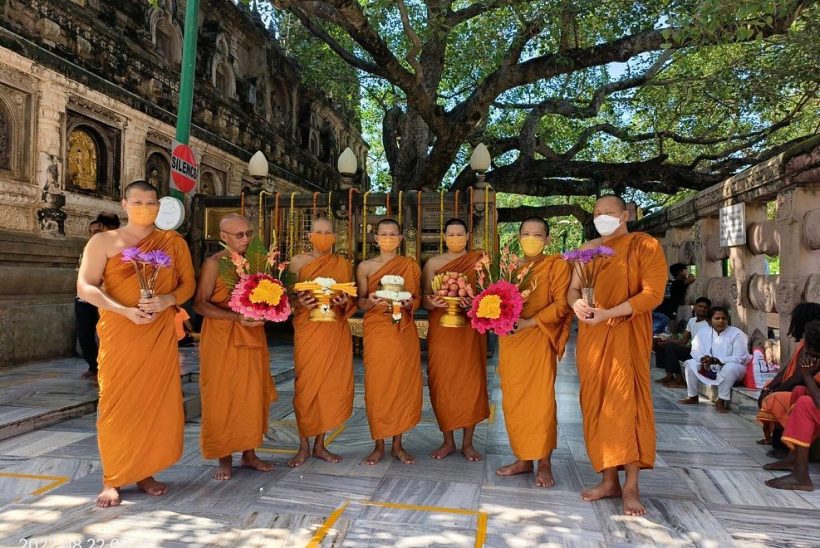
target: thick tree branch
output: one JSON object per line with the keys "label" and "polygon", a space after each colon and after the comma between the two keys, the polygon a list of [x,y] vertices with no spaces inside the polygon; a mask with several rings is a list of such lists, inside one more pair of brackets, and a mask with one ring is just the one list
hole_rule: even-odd
{"label": "thick tree branch", "polygon": [[411,44],[405,57],[408,62],[416,71],[416,79],[421,82],[424,76],[422,67],[419,61],[418,56],[423,47],[421,40],[413,28],[410,20],[408,11],[404,0],[396,0],[397,5],[404,30],[404,32]]}
{"label": "thick tree branch", "polygon": [[519,222],[528,217],[535,216],[547,219],[554,217],[574,216],[581,224],[589,224],[592,220],[592,214],[587,211],[577,204],[553,204],[555,205],[533,206],[522,206],[510,208],[497,208],[498,222]]}
{"label": "thick tree branch", "polygon": [[478,2],[455,12],[451,11],[447,16],[447,26],[452,28],[471,19],[490,12],[510,5],[512,3],[508,0],[489,0],[482,2]]}

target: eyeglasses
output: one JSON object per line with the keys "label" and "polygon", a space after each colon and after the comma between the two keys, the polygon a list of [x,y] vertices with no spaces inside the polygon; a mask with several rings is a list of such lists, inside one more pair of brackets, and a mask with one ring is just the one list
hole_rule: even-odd
{"label": "eyeglasses", "polygon": [[252,238],[254,230],[248,230],[243,232],[232,233],[224,231],[223,232],[236,238],[241,240],[242,239],[248,238],[248,239]]}

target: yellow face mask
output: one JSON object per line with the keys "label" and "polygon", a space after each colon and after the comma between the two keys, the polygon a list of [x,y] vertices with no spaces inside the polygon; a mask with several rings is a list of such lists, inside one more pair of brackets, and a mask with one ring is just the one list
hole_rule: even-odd
{"label": "yellow face mask", "polygon": [[452,252],[457,253],[465,249],[467,245],[467,236],[457,235],[452,236],[446,236],[445,239],[446,245],[448,250]]}
{"label": "yellow face mask", "polygon": [[525,236],[520,238],[520,244],[526,257],[534,257],[540,255],[543,251],[546,242],[540,238],[533,236]]}
{"label": "yellow face mask", "polygon": [[127,209],[128,222],[137,226],[146,227],[153,225],[158,215],[159,209],[159,205],[130,205]]}
{"label": "yellow face mask", "polygon": [[391,252],[395,250],[399,247],[400,241],[400,236],[390,236],[384,235],[377,237],[377,242],[380,249],[385,252]]}
{"label": "yellow face mask", "polygon": [[320,253],[324,253],[331,250],[336,239],[334,234],[310,233],[309,235],[309,239],[315,250]]}

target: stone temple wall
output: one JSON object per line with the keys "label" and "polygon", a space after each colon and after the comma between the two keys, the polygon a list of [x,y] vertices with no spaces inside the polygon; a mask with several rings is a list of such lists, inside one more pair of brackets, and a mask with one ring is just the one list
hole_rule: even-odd
{"label": "stone temple wall", "polygon": [[[699,193],[694,197],[636,223],[633,229],[648,231],[663,242],[669,264],[678,263],[697,266],[697,280],[686,293],[690,305],[698,296],[707,296],[714,304],[728,307],[733,323],[752,337],[756,331],[765,337],[770,327],[778,328],[780,333],[780,358],[787,361],[795,344],[786,334],[790,320],[790,312],[800,301],[820,302],[820,136],[815,136],[778,156],[742,172],[723,182]],[[746,245],[722,247],[720,240],[719,214],[721,207],[744,203],[746,238]],[[780,275],[767,274],[766,255],[780,258]],[[777,215],[769,219],[768,210],[774,202]],[[724,261],[730,268],[731,276],[724,276]]]}
{"label": "stone temple wall", "polygon": [[[181,19],[185,7],[169,0],[156,3],[91,0],[8,0],[0,1],[0,350],[0,367],[74,353],[73,305],[78,257],[88,236],[88,223],[102,211],[120,213],[121,188],[132,180],[146,178],[167,195],[182,42]],[[283,54],[267,30],[248,12],[227,0],[202,0],[192,143],[201,165],[198,192],[212,196],[235,195],[250,182],[246,165],[253,151],[262,150],[270,161],[269,189],[283,192],[326,191],[337,188],[336,156],[349,145],[365,167],[367,147],[360,134],[357,121],[327,97],[300,84],[297,66]]]}

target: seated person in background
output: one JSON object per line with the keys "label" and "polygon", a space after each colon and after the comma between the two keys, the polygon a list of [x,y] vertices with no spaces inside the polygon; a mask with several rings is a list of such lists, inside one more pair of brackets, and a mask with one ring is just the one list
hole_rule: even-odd
{"label": "seated person in background", "polygon": [[653,312],[653,334],[657,335],[668,329],[667,326],[671,326],[670,332],[676,332],[675,323],[678,307],[683,304],[688,286],[695,281],[695,277],[689,273],[687,266],[681,263],[675,263],[669,268],[672,279],[667,284],[666,293],[663,301],[659,307]]}
{"label": "seated person in background", "polygon": [[680,404],[698,404],[698,382],[708,385],[718,386],[718,398],[715,409],[720,413],[728,412],[731,389],[736,383],[744,378],[749,357],[747,336],[739,329],[729,325],[729,315],[727,309],[717,306],[709,311],[709,321],[710,327],[699,330],[692,343],[691,354],[692,358],[685,362],[684,366],[688,397],[679,401]]}
{"label": "seated person in background", "polygon": [[193,331],[193,327],[190,321],[190,317],[187,311],[181,307],[177,307],[177,311],[174,319],[175,321],[175,329],[179,347],[188,347],[193,346],[194,340],[191,334]]}
{"label": "seated person in background", "polygon": [[656,381],[669,387],[678,388],[686,386],[679,362],[691,359],[690,351],[693,338],[701,328],[709,326],[707,315],[711,306],[711,301],[705,297],[699,297],[694,304],[694,316],[689,319],[685,329],[680,337],[674,338],[656,338],[655,343],[656,360],[661,360],[666,371],[666,376]]}
{"label": "seated person in background", "polygon": [[816,373],[820,365],[820,321],[816,320],[806,325],[804,343],[805,351],[799,362],[796,375],[801,377],[803,385],[795,387],[790,395],[791,405],[781,440],[792,450],[785,459],[763,466],[768,470],[784,470],[791,471],[789,475],[765,481],[769,487],[780,489],[813,491],[814,487],[808,471],[809,450],[811,446],[820,436],[820,374]]}
{"label": "seated person in background", "polygon": [[764,439],[757,442],[761,444],[772,444],[774,452],[771,456],[783,456],[788,448],[779,441],[791,405],[791,392],[794,388],[803,384],[803,379],[798,370],[798,363],[805,358],[807,352],[804,337],[806,326],[813,321],[820,320],[820,303],[805,302],[796,305],[791,314],[791,319],[787,334],[799,343],[794,350],[789,362],[786,367],[782,367],[774,378],[762,389],[758,403],[760,410],[757,415],[757,420],[763,425]]}

